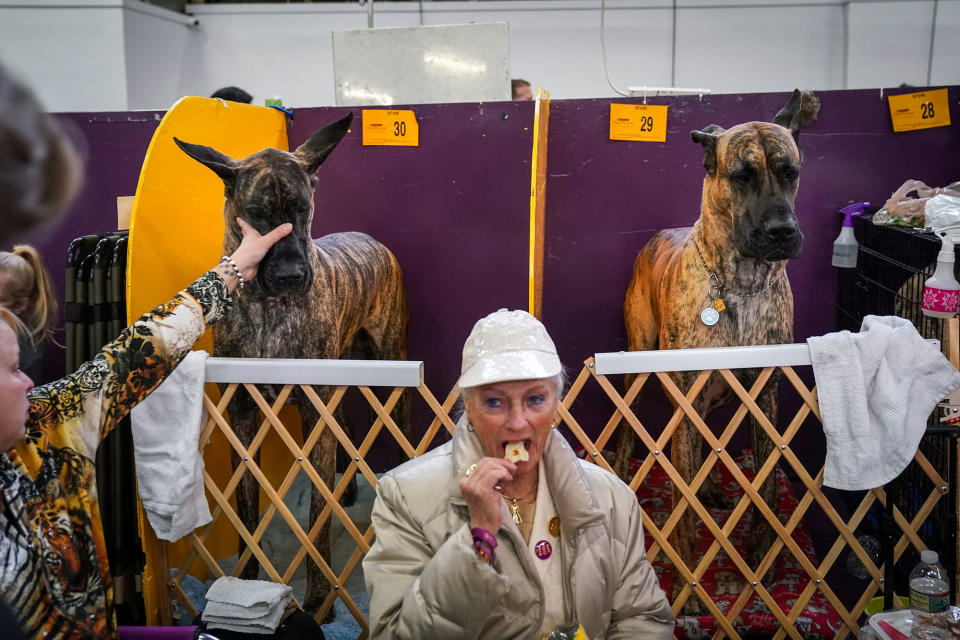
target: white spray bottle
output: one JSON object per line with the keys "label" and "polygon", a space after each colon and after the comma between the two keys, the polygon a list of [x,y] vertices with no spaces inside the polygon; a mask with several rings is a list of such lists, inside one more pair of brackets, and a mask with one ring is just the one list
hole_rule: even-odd
{"label": "white spray bottle", "polygon": [[852,217],[863,213],[869,205],[868,201],[849,205],[839,211],[845,216],[840,233],[833,245],[832,265],[841,268],[856,268],[858,256],[858,245],[854,233]]}
{"label": "white spray bottle", "polygon": [[923,314],[931,317],[950,318],[956,315],[960,298],[960,285],[954,275],[954,267],[955,259],[954,244],[960,242],[960,226],[950,226],[935,232],[941,239],[942,246],[937,259],[937,264],[934,274],[925,281],[923,297],[921,308]]}

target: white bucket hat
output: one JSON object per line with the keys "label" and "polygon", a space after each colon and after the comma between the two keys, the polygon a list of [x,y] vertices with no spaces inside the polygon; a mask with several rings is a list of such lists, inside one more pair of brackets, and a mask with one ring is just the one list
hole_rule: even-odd
{"label": "white bucket hat", "polygon": [[561,373],[562,367],[554,343],[541,322],[525,311],[501,309],[479,320],[474,326],[463,347],[461,376],[458,384],[460,388],[468,388],[503,381],[550,378]]}

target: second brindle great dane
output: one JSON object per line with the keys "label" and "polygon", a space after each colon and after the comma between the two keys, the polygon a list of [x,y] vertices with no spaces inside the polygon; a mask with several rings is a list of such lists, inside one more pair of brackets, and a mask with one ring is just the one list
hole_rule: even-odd
{"label": "second brindle great dane", "polygon": [[[348,131],[352,114],[319,130],[292,153],[269,148],[237,161],[211,148],[175,140],[186,153],[215,172],[225,182],[225,218],[224,255],[230,255],[242,241],[236,217],[242,217],[263,234],[286,221],[294,225],[292,233],[278,242],[265,256],[257,278],[244,287],[231,312],[214,327],[214,355],[221,356],[264,358],[342,358],[348,353],[383,359],[406,360],[408,309],[399,263],[387,248],[369,236],[357,232],[335,233],[312,241],[310,234],[314,210],[315,173]],[[258,408],[248,393],[240,390],[228,406],[232,427],[245,447],[249,446],[259,426]],[[334,485],[337,442],[331,429],[325,428],[317,445],[311,450],[310,461],[331,491]],[[244,473],[237,490],[237,508],[240,519],[251,533],[259,522],[259,487],[251,473]],[[313,561],[307,558],[307,590],[303,608],[315,614],[331,588]],[[320,417],[313,405],[298,388],[290,397],[301,415],[305,439]],[[324,560],[330,561],[329,517],[314,543]],[[316,488],[311,493],[310,526],[315,523],[326,503]],[[260,564],[251,558],[240,576],[250,579],[257,578]],[[401,428],[407,430],[407,403],[402,399],[396,412]],[[269,403],[275,399],[275,390],[262,389]],[[324,402],[330,397],[328,388],[319,393]],[[240,463],[237,453],[233,454],[234,468]]]}
{"label": "second brindle great dane", "polygon": [[[725,130],[716,124],[691,133],[692,139],[703,146],[704,179],[700,217],[692,227],[659,231],[638,254],[625,301],[625,320],[630,350],[668,349],[789,343],[793,341],[793,298],[785,270],[787,260],[800,254],[803,239],[794,210],[801,160],[796,141],[800,128],[816,119],[820,103],[812,94],[795,91],[789,103],[775,116],[774,123],[750,122]],[[681,422],[671,442],[671,461],[688,484],[703,465],[703,439],[689,419]],[[677,549],[690,569],[695,568],[695,517],[689,506],[674,535]],[[731,393],[716,373],[692,405],[704,417],[727,400]],[[775,536],[769,524],[752,527],[747,561],[755,569]],[[635,443],[631,428],[622,429],[614,466],[624,478]],[[758,468],[772,451],[772,443],[754,420],[751,437]],[[776,379],[767,382],[756,403],[776,425]],[[759,493],[776,513],[778,505],[774,474],[769,474]],[[703,503],[718,507],[724,500],[708,477],[700,494]],[[699,372],[674,373],[672,377],[682,391],[687,391]],[[748,390],[759,372],[739,369],[736,376]],[[689,614],[702,612],[700,600],[693,596],[683,610]],[[674,573],[674,599],[683,583],[680,572]],[[674,505],[681,495],[674,490]]]}

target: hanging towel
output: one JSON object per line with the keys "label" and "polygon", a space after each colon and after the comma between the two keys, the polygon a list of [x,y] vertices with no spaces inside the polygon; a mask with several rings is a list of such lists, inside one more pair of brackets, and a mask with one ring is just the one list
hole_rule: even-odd
{"label": "hanging towel", "polygon": [[286,608],[292,597],[292,589],[287,585],[257,580],[244,580],[236,577],[224,576],[215,581],[206,594],[207,604],[202,614],[202,620],[211,629],[217,628],[246,633],[273,634],[278,626]]}
{"label": "hanging towel", "polygon": [[823,485],[839,489],[863,490],[881,486],[896,477],[908,464],[916,452],[930,414],[941,400],[960,385],[960,374],[933,344],[923,339],[908,320],[892,316],[865,316],[859,334],[843,331],[808,339],[827,447]]}
{"label": "hanging towel", "polygon": [[190,533],[196,528],[210,522],[212,518],[204,491],[203,479],[204,465],[198,447],[200,434],[206,422],[206,413],[202,405],[207,351],[191,351],[168,376],[165,381],[131,412],[135,460],[139,494],[148,519],[158,538],[173,542]]}

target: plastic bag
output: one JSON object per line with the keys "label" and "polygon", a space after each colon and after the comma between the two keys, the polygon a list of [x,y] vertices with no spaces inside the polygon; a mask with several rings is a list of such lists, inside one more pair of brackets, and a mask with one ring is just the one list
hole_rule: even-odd
{"label": "plastic bag", "polygon": [[928,200],[939,194],[944,194],[960,198],[960,182],[955,182],[943,188],[932,188],[921,181],[912,179],[906,181],[900,188],[895,191],[879,211],[874,216],[872,221],[876,224],[888,224],[912,227],[925,227],[925,220],[924,209]]}
{"label": "plastic bag", "polygon": [[956,197],[943,193],[930,198],[927,202],[924,210],[925,214],[926,226],[936,231],[951,226],[960,225],[960,197]]}

